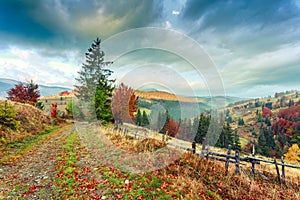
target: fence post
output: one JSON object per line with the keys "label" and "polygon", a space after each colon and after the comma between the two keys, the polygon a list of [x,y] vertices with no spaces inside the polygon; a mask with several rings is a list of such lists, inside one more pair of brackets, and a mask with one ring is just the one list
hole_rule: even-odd
{"label": "fence post", "polygon": [[255,160],[251,160],[251,165],[252,163],[251,169],[253,174],[255,175]]}
{"label": "fence post", "polygon": [[163,143],[165,136],[164,138],[165,134],[163,132],[162,135],[162,141]]}
{"label": "fence post", "polygon": [[206,145],[206,139],[207,138],[203,137],[202,144],[201,157],[204,158],[202,157],[207,157],[208,155],[208,153],[206,149],[205,151]]}
{"label": "fence post", "polygon": [[[252,164],[251,169],[253,174],[255,177],[255,160],[253,159],[251,159],[251,166]],[[255,155],[255,144],[253,141],[252,145],[253,143],[252,148],[252,156],[254,159]]]}
{"label": "fence post", "polygon": [[204,151],[206,146],[206,139],[207,138],[203,137],[202,144],[202,151]]}
{"label": "fence post", "polygon": [[285,184],[285,169],[283,156],[281,156],[282,168],[282,183]]}
{"label": "fence post", "polygon": [[235,153],[236,167],[236,171],[235,172],[236,174],[240,174],[240,165],[239,167],[240,159],[240,154],[238,150],[236,150]]}
{"label": "fence post", "polygon": [[194,155],[196,152],[196,142],[194,140],[192,143],[192,151]]}
{"label": "fence post", "polygon": [[168,131],[166,131],[166,137],[165,135],[166,139],[166,143],[168,140]]}
{"label": "fence post", "polygon": [[276,161],[276,157],[274,157],[274,162],[276,169],[278,180],[279,183],[281,183],[280,175],[278,166]]}
{"label": "fence post", "polygon": [[225,170],[228,171],[229,163],[229,156],[231,152],[231,145],[229,145],[228,148],[228,150],[226,158],[225,166]]}

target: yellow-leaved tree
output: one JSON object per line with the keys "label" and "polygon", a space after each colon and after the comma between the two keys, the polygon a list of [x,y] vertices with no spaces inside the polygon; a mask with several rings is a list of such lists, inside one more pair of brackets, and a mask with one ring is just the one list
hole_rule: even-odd
{"label": "yellow-leaved tree", "polygon": [[292,147],[289,148],[287,153],[285,154],[284,155],[285,159],[292,162],[299,162],[300,160],[300,149],[298,145],[297,144],[293,144]]}

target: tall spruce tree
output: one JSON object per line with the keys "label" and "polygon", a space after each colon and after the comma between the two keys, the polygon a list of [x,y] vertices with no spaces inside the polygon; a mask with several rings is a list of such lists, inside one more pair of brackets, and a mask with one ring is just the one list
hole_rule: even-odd
{"label": "tall spruce tree", "polygon": [[203,138],[205,137],[209,127],[210,121],[210,117],[205,115],[202,113],[201,113],[199,121],[199,124],[196,135],[194,139],[195,142],[197,143],[201,143],[203,142]]}
{"label": "tall spruce tree", "polygon": [[86,54],[85,52],[86,60],[82,65],[81,71],[78,72],[79,76],[76,80],[80,85],[75,85],[76,91],[75,96],[82,102],[86,102],[90,103],[89,108],[95,111],[97,119],[105,123],[112,120],[112,115],[110,107],[111,103],[112,92],[114,88],[113,84],[116,80],[108,79],[113,72],[105,67],[113,62],[104,62],[104,53],[101,49],[101,41],[98,37],[91,45]]}
{"label": "tall spruce tree", "polygon": [[236,150],[241,151],[241,144],[239,134],[238,136],[236,129],[233,136],[233,148]]}
{"label": "tall spruce tree", "polygon": [[147,127],[149,124],[149,120],[147,115],[144,109],[142,116],[142,125],[143,127]]}
{"label": "tall spruce tree", "polygon": [[135,117],[135,119],[136,125],[141,126],[142,124],[142,117],[140,109],[138,109],[138,111]]}

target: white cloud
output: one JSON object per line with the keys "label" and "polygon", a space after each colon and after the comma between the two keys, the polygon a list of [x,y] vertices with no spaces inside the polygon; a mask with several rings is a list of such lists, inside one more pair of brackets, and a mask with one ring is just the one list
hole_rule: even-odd
{"label": "white cloud", "polygon": [[47,84],[72,87],[76,74],[80,67],[76,65],[77,60],[72,60],[72,56],[76,55],[76,53],[72,52],[67,53],[68,58],[60,57],[59,55],[54,57],[53,56],[47,57],[43,55],[39,54],[39,50],[35,49],[29,49],[27,50],[23,48],[14,46],[10,48],[8,52],[0,52],[0,62],[1,66],[0,75],[1,78],[9,78],[20,81],[26,81],[33,80],[38,83],[49,85]]}
{"label": "white cloud", "polygon": [[166,21],[165,24],[165,28],[167,29],[171,29],[172,27],[172,25],[170,21]]}
{"label": "white cloud", "polygon": [[173,10],[172,9],[172,14],[175,15],[179,15],[181,13],[179,11]]}

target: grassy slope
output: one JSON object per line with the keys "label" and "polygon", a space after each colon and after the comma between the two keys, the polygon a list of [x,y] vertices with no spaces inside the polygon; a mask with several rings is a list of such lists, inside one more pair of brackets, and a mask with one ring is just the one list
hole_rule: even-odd
{"label": "grassy slope", "polygon": [[[104,165],[103,161],[107,162],[107,159],[101,157],[96,157],[99,161],[97,173],[105,180],[96,184],[96,189],[101,187],[101,196],[105,196],[109,198],[126,199],[172,199],[176,198],[185,199],[280,199],[295,199],[299,198],[299,190],[296,188],[299,183],[299,177],[291,179],[293,181],[288,183],[287,187],[277,184],[275,176],[270,174],[272,181],[267,181],[263,180],[259,177],[253,177],[250,172],[250,169],[243,168],[241,176],[234,175],[234,167],[232,164],[228,173],[224,169],[224,163],[212,160],[202,159],[190,153],[185,153],[180,158],[169,165],[153,172],[146,172],[139,174],[134,174],[122,171],[114,167],[109,167]],[[136,140],[132,137],[126,136],[107,130],[106,135],[113,143],[116,146],[126,151],[138,153],[149,152],[165,145],[163,143],[147,139],[143,140]],[[94,144],[99,144],[92,135],[88,135],[87,142],[92,136]],[[97,150],[97,146],[93,145],[90,149],[92,153]]]}
{"label": "grassy slope", "polygon": [[[51,129],[52,125],[52,121],[49,116],[42,111],[33,106],[27,104],[23,104],[9,101],[7,101],[9,108],[15,112],[15,116],[13,120],[17,125],[15,128],[10,128],[2,124],[0,130],[0,147],[9,143],[16,142],[27,139]],[[2,100],[0,102],[0,108],[4,108],[6,102]]]}

